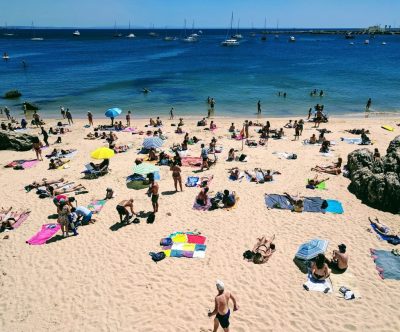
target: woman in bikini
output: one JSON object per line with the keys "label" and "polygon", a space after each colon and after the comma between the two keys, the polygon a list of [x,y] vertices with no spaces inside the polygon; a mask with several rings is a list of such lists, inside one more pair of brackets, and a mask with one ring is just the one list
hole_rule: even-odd
{"label": "woman in bikini", "polygon": [[311,265],[311,273],[314,278],[321,281],[326,279],[330,276],[330,272],[331,272],[326,262],[325,256],[323,254],[319,254],[316,259]]}
{"label": "woman in bikini", "polygon": [[261,264],[266,263],[275,251],[276,249],[275,245],[273,242],[275,238],[275,234],[269,239],[267,239],[266,236],[257,239],[257,243],[253,249],[253,251],[254,255],[252,259],[255,264]]}
{"label": "woman in bikini", "polygon": [[43,146],[42,142],[37,138],[36,138],[33,143],[32,147],[36,154],[36,159],[39,160],[43,161],[41,150],[41,149]]}
{"label": "woman in bikini", "polygon": [[178,191],[177,186],[179,182],[179,184],[180,190],[183,191],[182,186],[181,170],[177,163],[175,163],[171,166],[170,170],[172,171],[172,177],[174,181],[175,191]]}
{"label": "woman in bikini", "polygon": [[339,157],[337,162],[332,165],[326,166],[318,166],[318,165],[313,168],[311,168],[311,171],[314,171],[326,173],[335,175],[339,175],[341,172],[342,159],[343,158]]}
{"label": "woman in bikini", "polygon": [[208,202],[208,194],[209,188],[208,187],[204,187],[197,196],[196,199],[196,203],[202,206],[206,206]]}

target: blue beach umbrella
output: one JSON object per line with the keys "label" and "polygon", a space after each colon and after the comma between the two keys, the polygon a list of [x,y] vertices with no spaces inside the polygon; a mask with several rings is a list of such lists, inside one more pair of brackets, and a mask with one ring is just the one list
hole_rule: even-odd
{"label": "blue beach umbrella", "polygon": [[300,259],[307,260],[309,260],[317,256],[318,254],[323,253],[326,251],[328,245],[328,241],[326,240],[318,239],[314,239],[310,241],[301,245],[300,246],[295,256]]}
{"label": "blue beach umbrella", "polygon": [[152,137],[148,137],[144,139],[143,143],[143,147],[146,149],[156,148],[160,148],[163,144],[164,142],[161,138],[154,136]]}
{"label": "blue beach umbrella", "polygon": [[105,113],[105,116],[109,118],[114,118],[121,114],[122,112],[123,111],[119,108],[112,108],[108,109]]}

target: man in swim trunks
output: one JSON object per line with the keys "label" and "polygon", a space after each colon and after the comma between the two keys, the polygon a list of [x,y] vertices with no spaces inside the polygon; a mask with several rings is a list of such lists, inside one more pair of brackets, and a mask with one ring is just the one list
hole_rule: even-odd
{"label": "man in swim trunks", "polygon": [[347,253],[346,252],[346,245],[341,243],[338,247],[339,250],[334,250],[332,260],[327,260],[328,264],[329,267],[333,270],[337,272],[343,273],[347,270],[349,257]]}
{"label": "man in swim trunks", "polygon": [[124,200],[117,204],[116,209],[119,215],[121,224],[124,220],[124,222],[128,223],[130,218],[129,212],[127,208],[129,208],[133,216],[135,213],[133,209],[133,199],[128,199],[130,200]]}
{"label": "man in swim trunks", "polygon": [[151,198],[152,205],[153,207],[153,211],[154,213],[158,212],[158,208],[159,206],[158,202],[159,196],[159,186],[157,182],[155,182],[153,173],[149,174],[149,180],[150,182],[149,189],[147,193]]}
{"label": "man in swim trunks", "polygon": [[216,285],[219,294],[215,297],[215,307],[213,311],[208,313],[208,316],[211,317],[216,314],[216,318],[214,320],[214,327],[213,332],[217,332],[220,324],[224,331],[225,332],[229,332],[229,327],[230,323],[229,321],[230,315],[229,302],[230,298],[233,302],[234,306],[233,310],[236,311],[239,309],[235,298],[232,293],[224,290],[224,284],[221,280],[217,280]]}

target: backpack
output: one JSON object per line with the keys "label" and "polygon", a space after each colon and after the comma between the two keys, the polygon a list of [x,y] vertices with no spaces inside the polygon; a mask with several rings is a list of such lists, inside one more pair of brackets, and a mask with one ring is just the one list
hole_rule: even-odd
{"label": "backpack", "polygon": [[328,206],[328,202],[325,200],[322,202],[321,209],[326,209]]}
{"label": "backpack", "polygon": [[247,156],[248,155],[242,154],[239,156],[239,161],[241,162],[245,160]]}
{"label": "backpack", "polygon": [[152,213],[147,217],[147,223],[149,224],[153,224],[155,220],[155,215],[156,214]]}
{"label": "backpack", "polygon": [[153,261],[157,263],[159,261],[163,260],[166,256],[164,252],[160,252],[156,253],[154,252],[150,252],[149,254],[151,257]]}
{"label": "backpack", "polygon": [[254,255],[254,252],[250,251],[252,250],[248,250],[244,252],[243,255],[243,259],[245,259],[249,260],[253,259]]}
{"label": "backpack", "polygon": [[171,238],[164,238],[160,240],[160,245],[163,246],[170,246],[174,243],[173,242]]}

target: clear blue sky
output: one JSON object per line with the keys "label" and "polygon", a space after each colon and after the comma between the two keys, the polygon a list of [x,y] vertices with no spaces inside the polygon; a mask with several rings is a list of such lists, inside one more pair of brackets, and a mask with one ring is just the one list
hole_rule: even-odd
{"label": "clear blue sky", "polygon": [[115,19],[120,27],[127,26],[130,19],[133,26],[147,28],[152,24],[159,28],[170,27],[182,27],[185,17],[189,27],[194,19],[196,27],[225,27],[229,25],[231,12],[234,11],[235,23],[240,17],[241,27],[251,27],[252,21],[255,27],[264,27],[264,17],[267,17],[267,27],[275,27],[279,19],[279,27],[365,27],[376,24],[400,25],[400,0],[228,0],[0,0],[0,25],[4,25],[6,21],[9,26],[30,26],[32,20],[36,26],[83,27],[113,27]]}

